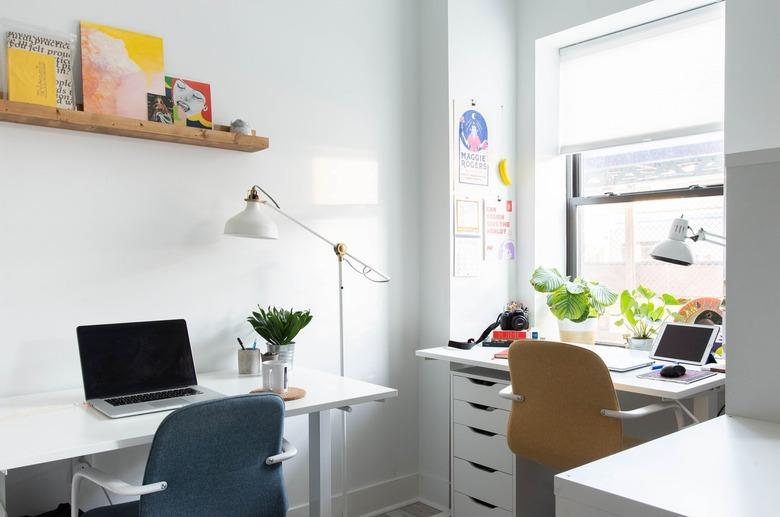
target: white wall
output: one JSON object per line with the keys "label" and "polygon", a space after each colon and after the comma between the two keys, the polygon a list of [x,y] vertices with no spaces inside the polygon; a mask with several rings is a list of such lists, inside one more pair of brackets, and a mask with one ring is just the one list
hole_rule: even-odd
{"label": "white wall", "polygon": [[[452,175],[457,173],[451,163],[453,131],[452,101],[476,100],[479,108],[489,107],[494,117],[490,124],[491,167],[490,188],[455,186],[456,192],[482,197],[501,195],[505,199],[512,191],[498,183],[497,165],[499,158],[506,158],[511,169],[516,169],[515,136],[515,0],[484,0],[477,5],[469,0],[426,0],[421,3],[421,213],[421,255],[422,263],[421,286],[422,328],[421,348],[445,345],[449,338],[461,340],[477,336],[491,323],[507,301],[515,296],[514,262],[486,263],[481,275],[474,278],[452,278],[451,217]],[[449,379],[446,364],[422,360],[419,367],[420,383],[420,457],[421,497],[445,507],[449,499]]]}
{"label": "white wall", "polygon": [[772,0],[727,0],[726,5],[726,133],[726,154],[780,147],[780,125],[776,122],[780,116],[780,96],[776,95],[780,88],[780,69],[775,65],[778,57],[778,36],[776,21],[780,15],[780,4]]}
{"label": "white wall", "polygon": [[772,24],[780,15],[780,4],[770,0],[728,0],[726,8],[726,109],[727,193],[726,200],[728,244],[727,279],[727,354],[728,371],[727,414],[780,422],[780,401],[777,396],[780,383],[775,366],[780,360],[776,326],[778,311],[776,293],[780,286],[777,272],[780,259],[776,222],[780,214],[777,198],[780,187],[780,96],[780,71],[776,65],[780,56],[780,37]]}
{"label": "white wall", "polygon": [[[273,243],[222,237],[223,221],[242,208],[242,197],[249,185],[260,182],[284,207],[325,234],[348,243],[352,251],[392,275],[390,285],[375,285],[348,273],[345,279],[347,370],[349,376],[401,388],[397,401],[357,407],[350,418],[352,488],[374,484],[371,508],[391,503],[376,494],[401,500],[417,494],[417,378],[414,354],[418,337],[418,248],[417,3],[412,0],[365,2],[358,0],[238,1],[217,4],[203,0],[141,1],[120,4],[97,1],[6,0],[2,16],[76,33],[79,18],[161,35],[165,40],[167,72],[211,83],[217,122],[246,117],[261,134],[271,136],[271,148],[256,155],[6,124],[0,125],[0,228],[3,238],[0,253],[1,340],[0,396],[81,386],[74,329],[79,324],[186,317],[199,370],[235,367],[235,336],[249,337],[251,330],[243,321],[249,309],[258,303],[310,308],[316,318],[300,336],[296,363],[337,372],[336,264],[329,249],[291,225],[279,220],[281,238]],[[292,505],[306,503],[307,465],[305,419],[288,420],[287,434],[305,452],[286,467]],[[12,513],[41,511],[61,493],[59,488],[22,498],[38,475],[31,472],[13,472],[8,486]],[[338,461],[334,466],[334,489],[339,490]]]}
{"label": "white wall", "polygon": [[[419,3],[420,84],[419,113],[420,145],[420,303],[421,319],[419,348],[438,346],[449,339],[450,320],[449,215],[449,128],[448,0],[426,0]],[[439,361],[418,360],[419,392],[419,456],[420,494],[427,500],[447,507],[449,495],[449,394],[447,379],[447,365]]]}
{"label": "white wall", "polygon": [[573,2],[569,0],[522,0],[518,3],[517,18],[517,61],[517,151],[519,166],[517,186],[519,234],[523,236],[519,254],[517,278],[519,287],[519,298],[527,301],[535,312],[534,316],[548,333],[555,330],[555,322],[546,317],[546,309],[542,299],[537,297],[528,281],[535,266],[542,265],[565,269],[565,217],[565,163],[550,156],[550,140],[557,132],[557,77],[537,78],[537,40],[645,3],[647,0],[590,0],[586,2]]}

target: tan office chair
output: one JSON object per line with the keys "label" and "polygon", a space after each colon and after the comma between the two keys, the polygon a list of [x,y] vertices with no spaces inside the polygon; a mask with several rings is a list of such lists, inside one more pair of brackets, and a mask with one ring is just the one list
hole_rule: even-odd
{"label": "tan office chair", "polygon": [[624,437],[622,420],[636,418],[666,410],[675,411],[678,429],[684,425],[681,407],[673,402],[663,402],[630,411],[621,411],[608,368],[597,354],[585,348],[565,343],[533,340],[515,341],[509,349],[509,363],[512,385],[501,391],[501,396],[513,401],[509,422],[507,437],[509,447],[517,455],[557,471],[567,470],[621,451],[638,444],[639,440]]}

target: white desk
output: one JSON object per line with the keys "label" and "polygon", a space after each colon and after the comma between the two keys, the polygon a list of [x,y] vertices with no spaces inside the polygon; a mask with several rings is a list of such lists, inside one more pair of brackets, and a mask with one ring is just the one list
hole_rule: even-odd
{"label": "white desk", "polygon": [[778,515],[780,504],[780,424],[745,418],[724,416],[658,439],[561,474],[555,477],[556,517],[673,516],[730,517],[739,516],[766,517]]}
{"label": "white desk", "polygon": [[[83,390],[78,389],[0,399],[0,516],[6,507],[5,478],[10,469],[104,452],[150,443],[159,424],[171,412],[163,412],[118,419],[109,419],[85,404]],[[310,516],[331,516],[331,443],[330,410],[371,401],[380,401],[397,396],[398,390],[296,366],[291,376],[291,384],[306,389],[307,394],[303,399],[287,402],[285,416],[309,415]],[[234,371],[199,374],[200,383],[228,396],[244,394],[259,386],[259,377],[240,376]]]}
{"label": "white desk", "polygon": [[[725,384],[725,374],[719,374],[687,385],[671,382],[636,378],[640,374],[649,371],[650,367],[626,372],[610,372],[616,390],[619,391],[647,395],[669,400],[680,400],[692,398],[694,403],[694,413],[700,421],[705,421],[715,416],[710,408],[711,395],[714,391],[722,389]],[[481,367],[504,372],[509,372],[508,360],[502,359],[493,359],[494,354],[503,349],[488,347],[476,346],[470,350],[462,350],[445,347],[440,347],[418,350],[415,355],[426,359],[446,361],[453,364]],[[647,352],[634,351],[617,347],[606,347],[598,345],[578,345],[599,353],[607,349],[610,354],[619,353],[648,356]]]}

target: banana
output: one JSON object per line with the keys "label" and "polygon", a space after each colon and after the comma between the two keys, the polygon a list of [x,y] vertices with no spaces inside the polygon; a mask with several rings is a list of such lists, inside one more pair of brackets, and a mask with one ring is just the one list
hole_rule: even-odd
{"label": "banana", "polygon": [[498,165],[499,174],[502,182],[508,186],[512,185],[512,181],[507,170],[507,159],[501,159]]}

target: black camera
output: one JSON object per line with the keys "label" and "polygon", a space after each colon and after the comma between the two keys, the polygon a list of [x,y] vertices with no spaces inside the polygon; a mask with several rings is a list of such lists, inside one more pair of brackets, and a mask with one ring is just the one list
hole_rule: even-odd
{"label": "black camera", "polygon": [[525,306],[519,305],[521,306],[516,306],[502,313],[499,319],[500,326],[502,330],[527,330],[530,326],[528,315],[528,310]]}

